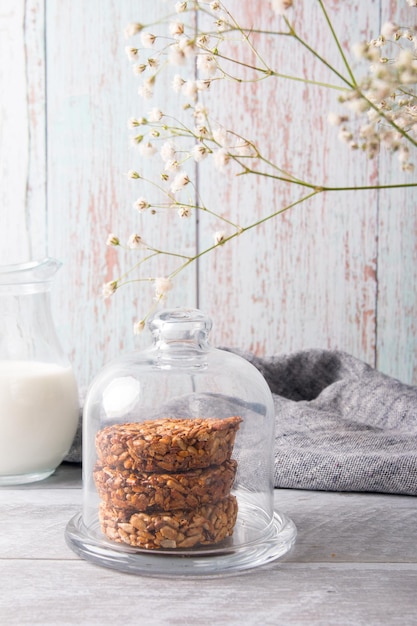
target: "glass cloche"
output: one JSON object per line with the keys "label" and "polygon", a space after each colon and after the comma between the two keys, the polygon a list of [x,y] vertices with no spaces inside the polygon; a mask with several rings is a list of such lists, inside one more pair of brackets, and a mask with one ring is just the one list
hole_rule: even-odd
{"label": "glass cloche", "polygon": [[174,309],[157,313],[149,323],[154,342],[147,350],[124,355],[105,366],[92,383],[87,395],[83,415],[83,508],[67,525],[66,538],[69,545],[77,554],[97,564],[132,573],[160,576],[210,575],[231,573],[265,564],[285,554],[294,543],[296,531],[293,521],[273,509],[273,453],[275,416],[271,392],[259,371],[246,360],[232,352],[212,348],[207,341],[212,322],[200,310]]}

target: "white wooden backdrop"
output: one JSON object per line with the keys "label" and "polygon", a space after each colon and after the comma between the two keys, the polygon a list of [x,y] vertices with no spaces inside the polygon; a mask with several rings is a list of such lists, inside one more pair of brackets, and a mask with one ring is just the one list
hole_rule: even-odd
{"label": "white wooden backdrop", "polygon": [[[133,338],[132,321],[147,310],[151,288],[136,285],[121,290],[110,301],[102,301],[101,284],[118,273],[124,261],[104,243],[110,230],[127,236],[139,228],[145,239],[159,231],[161,246],[192,252],[209,241],[212,234],[191,220],[186,224],[160,215],[138,218],[131,205],[139,194],[124,174],[131,168],[146,167],[129,144],[128,117],[142,115],[161,102],[142,103],[137,94],[138,79],[133,75],[125,54],[124,28],[129,21],[147,21],[166,11],[169,2],[142,0],[0,0],[0,263],[11,263],[51,255],[64,261],[53,291],[54,318],[63,344],[75,368],[80,386],[86,385],[106,361],[125,350],[146,345],[149,337]],[[232,242],[182,274],[166,305],[198,306],[214,318],[213,344],[233,346],[269,355],[311,347],[343,349],[403,381],[417,384],[416,194],[412,189],[322,195]],[[281,151],[283,164],[299,174],[329,184],[365,185],[375,181],[397,183],[407,179],[386,156],[370,163],[338,142],[335,130],[327,125],[327,112],[334,107],[334,95],[296,83],[267,82],[243,93],[223,87],[213,104],[224,122],[235,120],[273,155]],[[201,192],[243,225],[297,198],[292,189],[249,178],[245,182],[212,176],[202,168],[200,176]],[[408,11],[405,0],[328,1],[327,6],[345,46],[378,34],[382,22],[391,17],[401,21]],[[300,28],[326,55],[335,56],[313,0],[296,0]],[[296,71],[307,62],[298,48],[285,45],[267,49],[274,66]],[[231,1],[245,23],[272,18],[268,2]],[[327,78],[319,66],[311,69],[318,80]],[[168,102],[172,90],[168,89],[158,97]]]}

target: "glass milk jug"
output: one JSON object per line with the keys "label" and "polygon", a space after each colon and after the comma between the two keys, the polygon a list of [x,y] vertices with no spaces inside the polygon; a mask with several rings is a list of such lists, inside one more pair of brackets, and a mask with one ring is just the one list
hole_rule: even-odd
{"label": "glass milk jug", "polygon": [[272,396],[265,380],[255,367],[235,353],[211,348],[208,339],[212,321],[200,311],[192,309],[173,309],[157,313],[149,323],[154,343],[145,351],[122,355],[107,365],[91,384],[83,410],[83,510],[67,524],[66,538],[69,545],[77,554],[98,564],[132,573],[166,577],[224,574],[261,565],[285,554],[294,542],[296,531],[292,521],[273,509],[273,454],[275,415]]}
{"label": "glass milk jug", "polygon": [[28,483],[43,479],[52,474],[68,452],[77,429],[79,410],[77,384],[71,367],[61,348],[55,331],[50,308],[50,289],[52,281],[61,264],[53,259],[47,258],[41,261],[0,267],[0,486]]}

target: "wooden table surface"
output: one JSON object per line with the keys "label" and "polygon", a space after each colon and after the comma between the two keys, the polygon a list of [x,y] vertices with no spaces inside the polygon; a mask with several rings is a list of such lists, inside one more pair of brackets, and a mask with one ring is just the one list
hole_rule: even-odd
{"label": "wooden table surface", "polygon": [[68,520],[81,509],[81,472],[78,466],[64,464],[47,480],[27,486],[1,488],[0,493],[0,590],[0,624],[7,626],[122,625],[175,626],[312,625],[368,626],[373,625],[417,625],[417,529],[416,498],[392,495],[275,490],[276,509],[290,516],[298,528],[297,544],[285,559],[235,576],[201,579],[158,579],[126,574],[94,565],[77,557],[65,544],[64,531]]}

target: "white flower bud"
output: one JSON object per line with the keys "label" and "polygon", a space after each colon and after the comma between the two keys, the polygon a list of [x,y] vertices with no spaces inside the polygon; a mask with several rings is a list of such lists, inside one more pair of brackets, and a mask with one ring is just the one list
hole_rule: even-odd
{"label": "white flower bud", "polygon": [[155,295],[157,299],[160,299],[166,296],[167,293],[171,290],[173,286],[172,283],[170,279],[165,277],[160,277],[155,279]]}
{"label": "white flower bud", "polygon": [[132,233],[129,238],[127,242],[127,246],[131,249],[137,249],[146,247],[146,245],[142,238],[138,234],[134,233]]}
{"label": "white flower bud", "polygon": [[138,335],[144,330],[145,326],[145,322],[144,320],[140,320],[140,321],[135,322],[133,326],[133,331],[135,335]]}
{"label": "white flower bud", "polygon": [[107,246],[116,246],[120,245],[120,241],[118,237],[112,233],[110,233],[107,238],[106,243]]}
{"label": "white flower bud", "polygon": [[114,280],[103,284],[102,289],[102,294],[104,298],[107,298],[114,294],[117,289],[117,281]]}

